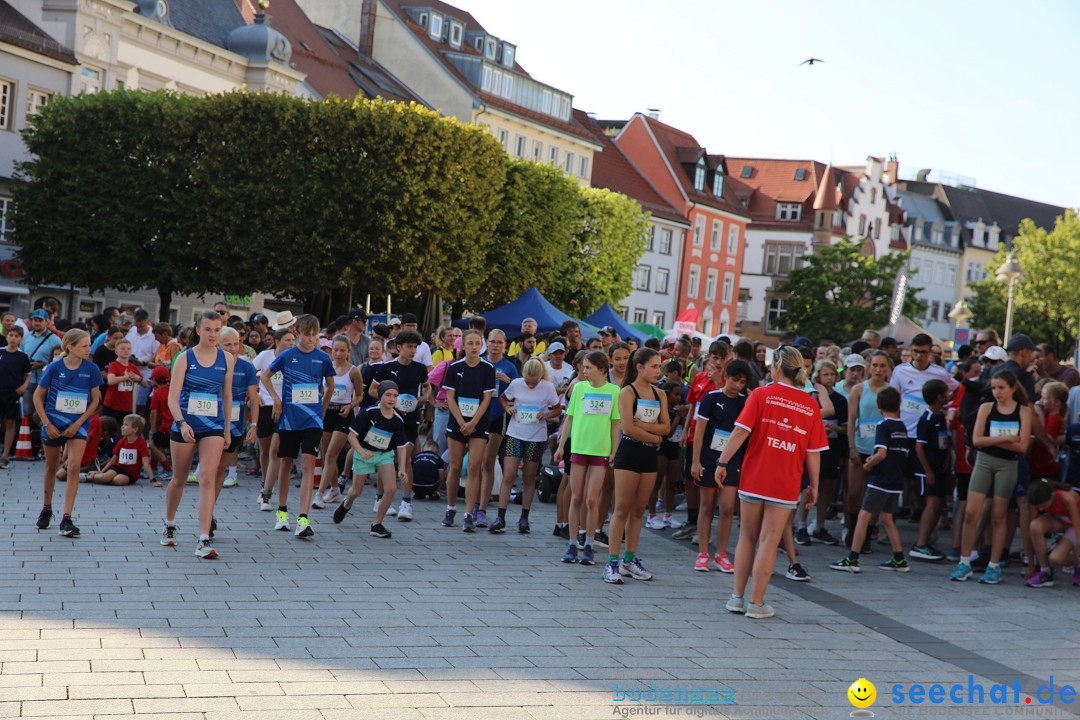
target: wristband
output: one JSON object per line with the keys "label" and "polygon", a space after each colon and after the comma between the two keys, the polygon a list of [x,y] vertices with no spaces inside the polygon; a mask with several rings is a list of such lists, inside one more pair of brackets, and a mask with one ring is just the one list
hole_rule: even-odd
{"label": "wristband", "polygon": [[729,464],[728,462],[718,462],[717,465],[718,467],[727,468]]}

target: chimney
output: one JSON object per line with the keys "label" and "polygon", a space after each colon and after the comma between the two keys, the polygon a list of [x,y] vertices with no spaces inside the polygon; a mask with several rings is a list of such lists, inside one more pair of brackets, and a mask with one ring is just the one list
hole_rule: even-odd
{"label": "chimney", "polygon": [[360,35],[358,44],[358,48],[361,55],[369,58],[373,58],[373,45],[375,29],[376,11],[377,0],[363,0],[362,5],[361,14]]}
{"label": "chimney", "polygon": [[246,24],[251,24],[254,22],[256,11],[252,0],[237,0],[237,6],[241,13]]}
{"label": "chimney", "polygon": [[888,175],[887,183],[895,185],[899,179],[899,165],[897,157],[895,154],[890,154],[886,167],[886,171]]}
{"label": "chimney", "polygon": [[655,120],[659,120],[660,114],[660,109],[654,108],[649,108],[647,111],[648,117]]}

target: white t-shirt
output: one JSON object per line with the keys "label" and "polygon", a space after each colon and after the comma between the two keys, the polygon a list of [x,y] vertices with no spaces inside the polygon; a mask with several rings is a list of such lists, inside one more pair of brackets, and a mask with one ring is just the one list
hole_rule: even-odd
{"label": "white t-shirt", "polygon": [[944,368],[932,363],[925,370],[919,371],[910,363],[902,363],[895,368],[889,383],[901,393],[900,418],[904,423],[911,438],[916,436],[919,419],[928,408],[922,396],[922,389],[926,382],[933,379],[944,380],[950,393],[954,392],[959,384]]}
{"label": "white t-shirt", "polygon": [[509,422],[506,434],[519,440],[533,442],[544,442],[547,438],[547,420],[537,420],[537,415],[547,411],[560,403],[554,385],[549,381],[541,380],[535,388],[529,388],[523,378],[516,378],[503,392],[503,396],[509,401],[513,401],[517,410]]}
{"label": "white t-shirt", "polygon": [[[258,392],[260,397],[261,405],[269,406],[273,404],[273,399],[263,385],[261,378],[262,373],[267,369],[275,358],[277,353],[272,349],[262,351],[258,354],[252,363],[259,376],[258,387]],[[272,385],[280,398],[282,389],[282,377],[280,371],[272,376]]]}
{"label": "white t-shirt", "polygon": [[[139,334],[137,326],[132,326],[125,338],[130,341],[132,345],[132,356],[144,363],[152,361],[160,345],[153,335],[152,329],[148,329],[144,335]],[[149,378],[153,369],[142,365],[139,369],[144,378]]]}
{"label": "white t-shirt", "polygon": [[549,361],[545,363],[552,382],[557,390],[569,385],[570,380],[574,374],[574,367],[569,363],[563,362],[562,367],[556,370]]}
{"label": "white t-shirt", "polygon": [[433,365],[432,353],[429,345],[425,342],[423,342],[418,346],[413,361],[421,363],[430,370]]}

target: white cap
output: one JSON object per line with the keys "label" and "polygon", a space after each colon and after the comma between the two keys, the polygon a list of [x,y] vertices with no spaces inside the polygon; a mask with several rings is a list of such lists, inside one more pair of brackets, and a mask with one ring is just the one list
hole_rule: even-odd
{"label": "white cap", "polygon": [[844,368],[861,367],[865,368],[866,364],[864,358],[859,353],[852,353],[847,356],[844,361]]}
{"label": "white cap", "polygon": [[1008,359],[1008,353],[1001,347],[996,345],[990,347],[980,355],[981,359],[987,359],[993,361],[1004,361]]}
{"label": "white cap", "polygon": [[388,324],[392,326],[396,325],[400,326],[402,323],[399,317],[393,317],[389,320]]}

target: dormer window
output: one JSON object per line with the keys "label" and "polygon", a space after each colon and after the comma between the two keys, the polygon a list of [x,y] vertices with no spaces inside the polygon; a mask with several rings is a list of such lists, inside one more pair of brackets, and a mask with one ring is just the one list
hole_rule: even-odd
{"label": "dormer window", "polygon": [[461,49],[464,27],[461,23],[452,20],[450,23],[450,43],[453,48]]}
{"label": "dormer window", "polygon": [[432,38],[438,40],[442,40],[443,22],[443,16],[438,13],[432,12],[430,20],[429,33]]}
{"label": "dormer window", "polygon": [[484,41],[483,37],[477,37],[474,43],[476,50],[480,52],[483,52]]}
{"label": "dormer window", "polygon": [[794,179],[797,181],[802,181],[806,179],[808,175],[806,169],[802,168],[796,169]]}
{"label": "dormer window", "polygon": [[745,166],[742,170],[740,174],[740,178],[746,179],[751,177],[753,172],[753,166]]}
{"label": "dormer window", "polygon": [[505,67],[514,68],[516,47],[508,43],[504,43],[503,48],[502,63]]}
{"label": "dormer window", "polygon": [[718,198],[722,198],[723,194],[724,177],[721,169],[718,167],[714,173],[713,184],[713,195]]}
{"label": "dormer window", "polygon": [[487,60],[494,61],[497,55],[497,51],[498,43],[496,38],[485,38],[484,51],[484,55]]}
{"label": "dormer window", "polygon": [[704,191],[706,176],[706,168],[704,159],[700,159],[695,169],[694,184],[694,188],[699,191]]}

